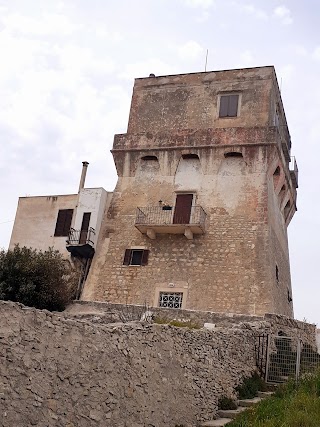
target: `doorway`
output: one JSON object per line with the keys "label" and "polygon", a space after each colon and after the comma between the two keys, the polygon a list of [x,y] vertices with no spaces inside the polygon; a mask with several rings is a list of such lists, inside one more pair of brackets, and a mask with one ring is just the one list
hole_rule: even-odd
{"label": "doorway", "polygon": [[88,213],[84,213],[81,227],[80,235],[79,244],[86,244],[90,220],[91,214],[90,212]]}
{"label": "doorway", "polygon": [[177,194],[173,219],[173,224],[188,224],[190,223],[190,219],[193,199],[193,194]]}

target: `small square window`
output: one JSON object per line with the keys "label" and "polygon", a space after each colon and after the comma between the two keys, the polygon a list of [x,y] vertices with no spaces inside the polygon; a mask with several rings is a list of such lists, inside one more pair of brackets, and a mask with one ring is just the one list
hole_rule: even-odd
{"label": "small square window", "polygon": [[148,262],[149,250],[141,249],[126,249],[124,258],[123,262],[123,266],[124,265],[143,266],[148,264]]}
{"label": "small square window", "polygon": [[160,292],[159,297],[159,307],[168,308],[181,308],[182,306],[183,293],[181,292]]}
{"label": "small square window", "polygon": [[220,103],[219,116],[220,118],[229,117],[237,117],[238,113],[238,109],[239,95],[237,94],[230,95],[232,94],[228,95],[221,95],[220,98]]}

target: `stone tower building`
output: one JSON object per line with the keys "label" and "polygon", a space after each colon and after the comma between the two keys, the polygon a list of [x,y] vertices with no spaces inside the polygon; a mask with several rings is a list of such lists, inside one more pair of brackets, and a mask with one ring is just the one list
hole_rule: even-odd
{"label": "stone tower building", "polygon": [[115,135],[112,151],[117,169],[118,179],[109,210],[105,214],[96,255],[81,299],[157,306],[251,314],[276,313],[293,316],[287,231],[287,227],[296,210],[297,169],[295,161],[290,157],[291,142],[274,67],[267,67],[197,73],[135,79],[127,134]]}

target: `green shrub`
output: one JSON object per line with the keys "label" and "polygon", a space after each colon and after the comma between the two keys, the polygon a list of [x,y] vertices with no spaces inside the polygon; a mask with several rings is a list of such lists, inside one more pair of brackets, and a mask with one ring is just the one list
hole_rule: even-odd
{"label": "green shrub", "polygon": [[257,395],[258,391],[266,391],[266,385],[257,372],[254,372],[252,376],[244,378],[241,384],[236,387],[236,391],[238,394],[239,399],[251,399],[255,397]]}
{"label": "green shrub", "polygon": [[13,250],[0,250],[0,299],[18,302],[28,306],[32,306],[40,309],[44,309],[62,311],[66,306],[74,297],[77,286],[79,275],[75,268],[57,251],[50,248],[46,251],[39,251],[29,248],[16,246]]}
{"label": "green shrub", "polygon": [[232,410],[237,409],[237,405],[235,401],[231,398],[224,396],[218,400],[218,408],[222,410]]}

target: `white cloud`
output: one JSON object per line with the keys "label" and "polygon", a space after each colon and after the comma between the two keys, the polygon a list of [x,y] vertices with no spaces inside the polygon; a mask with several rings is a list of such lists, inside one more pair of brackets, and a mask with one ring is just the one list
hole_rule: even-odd
{"label": "white cloud", "polygon": [[206,10],[202,10],[200,14],[196,17],[196,22],[201,23],[203,23],[207,21],[210,17],[210,13]]}
{"label": "white cloud", "polygon": [[292,24],[293,20],[291,13],[291,12],[287,7],[282,5],[275,8],[273,12],[274,17],[279,18],[283,25],[288,25]]}
{"label": "white cloud", "polygon": [[37,19],[15,13],[2,17],[1,21],[7,31],[11,33],[33,36],[47,36],[51,35],[62,36],[66,36],[72,34],[79,26],[72,23],[65,15],[56,13],[44,14]]}
{"label": "white cloud", "polygon": [[291,84],[295,70],[295,67],[291,64],[286,64],[278,69],[277,71],[277,75],[278,81],[280,88],[280,90],[284,90]]}
{"label": "white cloud", "polygon": [[253,55],[251,51],[249,50],[244,50],[246,51],[242,52],[240,56],[241,60],[243,66],[251,66],[255,65],[255,60]]}
{"label": "white cloud", "polygon": [[200,8],[207,9],[214,5],[214,0],[182,0],[183,3],[187,6],[195,8]]}
{"label": "white cloud", "polygon": [[198,43],[196,41],[190,40],[181,46],[177,48],[179,58],[183,60],[190,61],[196,60],[197,59],[203,54],[204,50],[204,48]]}
{"label": "white cloud", "polygon": [[312,54],[313,59],[317,60],[315,61],[320,61],[320,46],[317,46],[314,50]]}
{"label": "white cloud", "polygon": [[268,16],[266,12],[262,9],[258,8],[255,6],[251,4],[248,4],[243,6],[243,10],[249,14],[253,15],[255,18],[263,20],[267,20],[268,18]]}
{"label": "white cloud", "polygon": [[120,78],[132,81],[134,78],[143,77],[148,77],[152,73],[157,76],[162,75],[172,74],[176,71],[173,67],[157,58],[153,58],[145,61],[135,62],[137,63],[126,64],[125,68],[119,75]]}
{"label": "white cloud", "polygon": [[112,32],[107,30],[103,27],[96,27],[94,30],[95,35],[100,38],[105,40],[115,42],[119,42],[123,40],[124,39],[124,35],[118,31],[112,31]]}
{"label": "white cloud", "polygon": [[306,56],[308,54],[308,50],[302,45],[295,45],[294,48],[294,52],[298,55],[302,56]]}

